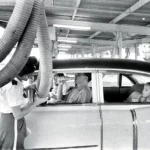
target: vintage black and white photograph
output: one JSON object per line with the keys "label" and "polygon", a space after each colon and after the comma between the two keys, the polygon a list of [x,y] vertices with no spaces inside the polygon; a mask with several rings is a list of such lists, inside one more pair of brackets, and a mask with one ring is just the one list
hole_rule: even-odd
{"label": "vintage black and white photograph", "polygon": [[150,150],[150,49],[150,0],[0,0],[0,150]]}

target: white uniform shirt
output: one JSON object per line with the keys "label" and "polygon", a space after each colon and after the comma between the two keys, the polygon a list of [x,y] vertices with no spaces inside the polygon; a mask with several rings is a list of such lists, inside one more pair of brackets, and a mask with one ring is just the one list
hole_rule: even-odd
{"label": "white uniform shirt", "polygon": [[12,113],[12,111],[11,107],[17,106],[21,106],[24,105],[25,100],[26,101],[24,97],[23,96],[23,83],[17,79],[14,79],[17,81],[17,85],[12,85],[12,82],[11,82],[7,84],[1,88],[0,89],[0,112],[5,113]]}

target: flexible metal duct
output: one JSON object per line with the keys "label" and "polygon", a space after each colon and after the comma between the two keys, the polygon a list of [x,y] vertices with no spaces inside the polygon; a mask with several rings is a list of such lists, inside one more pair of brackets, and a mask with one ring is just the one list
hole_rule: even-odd
{"label": "flexible metal duct", "polygon": [[[37,30],[37,26],[39,25],[38,34],[39,47],[40,51],[40,78],[38,95],[41,97],[45,97],[48,95],[50,84],[50,77],[52,74],[52,56],[51,52],[52,48],[52,43],[50,40],[48,32],[48,28],[44,7],[44,2],[40,0],[34,0],[34,6],[32,12],[32,13],[26,27],[25,26],[26,24],[24,20],[28,20],[27,17],[30,13],[29,9],[26,11],[21,11],[23,10],[27,7],[31,9],[33,0],[17,0],[16,6],[20,1],[20,9],[15,6],[15,9],[10,20],[9,21],[8,25],[4,34],[1,40],[4,41],[4,47],[2,44],[0,47],[0,57],[1,55],[0,61],[2,61],[11,50],[18,40],[19,40],[19,43],[15,52],[13,56],[9,62],[0,72],[0,87],[1,87],[9,82],[15,77],[16,77],[21,70],[24,66],[27,60],[33,45],[35,37]],[[21,29],[20,26],[24,26],[25,28],[26,29]],[[19,33],[22,34],[21,38],[19,39]],[[13,23],[11,20],[17,21]],[[38,23],[39,19],[40,19],[40,24]],[[19,17],[21,19],[15,19]],[[13,24],[16,24],[14,28]],[[39,18],[39,16],[40,11],[41,13]],[[24,14],[20,15],[22,13],[21,12]],[[41,7],[41,12],[40,10]]]}
{"label": "flexible metal duct", "polygon": [[[11,59],[8,63],[0,72],[0,87],[1,87],[12,80],[15,76],[16,77],[21,70],[24,66],[28,58],[34,42],[37,30],[39,19],[40,9],[40,5],[41,5],[39,0],[35,0],[34,3],[33,9],[30,17],[26,27],[19,41],[18,45],[14,54]],[[9,46],[9,43],[8,44]]]}
{"label": "flexible metal duct", "polygon": [[38,91],[38,95],[41,97],[46,97],[48,94],[50,87],[50,81],[51,81],[50,77],[52,77],[52,41],[50,40],[48,28],[45,12],[44,5],[44,3],[42,3],[41,8],[40,19],[39,26],[37,34],[38,42],[40,53],[40,66],[39,75],[38,79],[40,80],[39,85]]}
{"label": "flexible metal duct", "polygon": [[0,62],[2,62],[12,49],[18,41],[20,38],[23,32],[29,18],[33,7],[34,0],[17,0],[16,3],[15,7],[11,16],[9,20],[8,24],[2,37],[0,40]]}

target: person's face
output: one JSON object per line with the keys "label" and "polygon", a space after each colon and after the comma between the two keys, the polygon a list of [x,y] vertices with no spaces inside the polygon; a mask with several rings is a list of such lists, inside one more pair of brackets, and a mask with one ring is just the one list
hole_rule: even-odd
{"label": "person's face", "polygon": [[58,84],[57,80],[58,76],[54,76],[54,80],[53,81],[55,85]]}
{"label": "person's face", "polygon": [[29,75],[25,75],[19,78],[22,79],[20,80],[27,81],[29,77],[27,76]]}
{"label": "person's face", "polygon": [[62,82],[65,82],[65,77],[63,76],[55,76],[54,79],[54,84],[57,86],[60,82],[64,81]]}
{"label": "person's face", "polygon": [[21,76],[19,76],[19,79],[25,81],[26,81],[33,76],[33,73],[31,73]]}
{"label": "person's face", "polygon": [[144,97],[146,97],[150,96],[150,86],[148,85],[144,85],[144,88],[142,92]]}
{"label": "person's face", "polygon": [[87,78],[83,73],[77,73],[75,76],[75,84],[79,84],[77,85],[82,84],[83,84]]}

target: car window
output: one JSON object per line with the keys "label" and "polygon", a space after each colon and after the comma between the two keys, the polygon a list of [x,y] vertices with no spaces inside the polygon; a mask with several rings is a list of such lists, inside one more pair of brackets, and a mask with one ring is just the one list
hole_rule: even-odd
{"label": "car window", "polygon": [[[55,77],[57,77],[52,80],[54,80],[52,86],[51,90],[49,92],[49,101],[43,106],[48,105],[68,105],[68,106],[71,104],[80,104],[82,105],[84,103],[92,103],[92,82],[89,82],[88,86],[87,88],[85,83],[84,84],[84,79],[90,78],[90,74],[92,73],[86,73],[86,76],[85,73],[66,73],[63,75],[65,75],[64,77],[60,76],[60,74],[63,74],[63,73],[55,73]],[[63,83],[61,87],[62,87],[62,95],[60,99],[58,99],[57,95],[58,87],[60,83]],[[81,85],[85,84],[84,86]],[[57,75],[59,74],[59,76]],[[83,84],[82,82],[83,80]]]}
{"label": "car window", "polygon": [[143,83],[150,82],[150,77],[141,75],[134,74],[131,76],[135,79],[137,79],[135,80],[139,83]]}
{"label": "car window", "polygon": [[118,87],[119,86],[118,83],[118,74],[112,73],[107,73],[109,74],[105,74],[103,77],[103,87]]}
{"label": "car window", "polygon": [[122,84],[120,85],[125,86],[130,86],[130,88],[133,84],[127,77],[123,76],[122,77]]}

